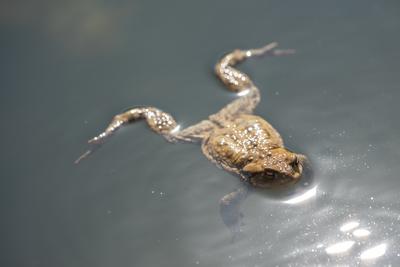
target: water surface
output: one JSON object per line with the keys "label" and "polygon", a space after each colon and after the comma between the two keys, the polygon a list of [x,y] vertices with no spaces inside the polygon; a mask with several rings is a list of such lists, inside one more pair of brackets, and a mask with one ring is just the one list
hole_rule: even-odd
{"label": "water surface", "polygon": [[[274,1],[120,1],[114,2],[93,0],[43,1],[4,1],[0,3],[1,111],[2,130],[1,135],[1,266],[316,266],[358,265],[395,266],[400,265],[400,187],[399,142],[400,56],[400,4],[395,1]],[[297,49],[297,54],[289,57],[250,60],[241,66],[261,89],[262,99],[256,113],[264,117],[279,130],[289,148],[308,155],[313,163],[314,180],[297,186],[293,195],[260,192],[250,195],[243,204],[244,224],[241,235],[231,244],[231,234],[218,217],[218,200],[239,185],[237,178],[217,168],[202,155],[198,145],[171,145],[139,123],[125,129],[88,160],[77,166],[72,163],[87,147],[85,142],[104,128],[113,115],[135,105],[153,105],[169,112],[184,126],[191,125],[219,109],[236,96],[223,89],[212,73],[213,65],[222,54],[235,48],[251,48],[278,40],[282,47]]]}

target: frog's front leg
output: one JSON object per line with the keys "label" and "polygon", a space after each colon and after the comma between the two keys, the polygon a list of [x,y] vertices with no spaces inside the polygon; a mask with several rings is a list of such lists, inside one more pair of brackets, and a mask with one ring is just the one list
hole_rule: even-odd
{"label": "frog's front leg", "polygon": [[83,159],[87,157],[97,149],[119,129],[125,125],[135,122],[142,119],[145,119],[152,130],[161,135],[169,141],[174,142],[178,141],[195,142],[200,141],[212,130],[215,125],[211,122],[207,120],[202,121],[199,123],[182,130],[171,115],[157,108],[151,107],[141,107],[139,108],[133,108],[123,113],[116,115],[106,129],[102,133],[88,141],[88,142],[92,147],[78,158],[74,163],[78,163]]}
{"label": "frog's front leg", "polygon": [[222,109],[217,113],[209,117],[211,121],[221,124],[236,117],[241,114],[251,114],[259,102],[260,98],[259,90],[253,83],[248,75],[235,68],[235,65],[251,57],[256,56],[267,55],[276,56],[292,54],[295,52],[292,49],[282,50],[275,49],[278,44],[274,42],[258,49],[242,50],[235,50],[223,57],[215,66],[215,72],[217,76],[229,90],[238,93],[239,98],[235,100]]}
{"label": "frog's front leg", "polygon": [[240,210],[240,206],[247,197],[252,188],[250,186],[248,183],[242,183],[240,187],[237,189],[221,198],[219,206],[220,210],[220,215],[222,220],[232,233],[232,240],[234,240],[241,231],[240,227],[242,226],[242,221],[243,215]]}

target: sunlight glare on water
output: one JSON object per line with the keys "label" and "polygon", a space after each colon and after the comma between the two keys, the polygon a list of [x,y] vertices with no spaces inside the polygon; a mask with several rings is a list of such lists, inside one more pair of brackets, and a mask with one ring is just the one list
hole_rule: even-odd
{"label": "sunlight glare on water", "polygon": [[[398,2],[366,0],[342,1],[287,1],[222,0],[185,1],[181,0],[159,1],[44,0],[0,1],[1,45],[0,114],[3,125],[1,133],[1,156],[2,252],[0,266],[83,267],[136,266],[218,266],[225,267],[286,266],[400,266],[400,163],[399,84],[400,11]],[[174,133],[208,118],[212,114],[249,92],[231,93],[214,76],[214,65],[221,56],[234,49],[252,49],[274,41],[279,42],[279,49],[293,48],[297,52],[291,56],[249,58],[239,66],[259,88],[261,99],[255,112],[278,130],[287,149],[308,156],[313,174],[288,188],[254,190],[222,221],[220,199],[243,186],[239,177],[218,168],[203,155],[201,146],[197,144],[168,143],[149,129],[144,121],[125,127],[114,134],[112,138],[79,164],[72,163],[83,152],[92,147],[86,141],[105,129],[114,116],[130,106],[153,106],[171,114],[179,124]]]}
{"label": "sunlight glare on water", "polygon": [[382,256],[386,253],[387,245],[388,244],[381,244],[366,250],[361,253],[360,258],[360,259],[365,260],[372,260],[378,258]]}
{"label": "sunlight glare on water", "polygon": [[314,187],[308,190],[302,194],[298,196],[296,196],[288,200],[284,201],[283,202],[283,203],[288,204],[298,204],[310,199],[316,196],[317,192],[317,187],[319,186],[314,186]]}
{"label": "sunlight glare on water", "polygon": [[331,245],[325,249],[327,254],[338,254],[346,252],[352,248],[355,243],[355,241],[344,241],[342,242],[336,243],[332,245]]}

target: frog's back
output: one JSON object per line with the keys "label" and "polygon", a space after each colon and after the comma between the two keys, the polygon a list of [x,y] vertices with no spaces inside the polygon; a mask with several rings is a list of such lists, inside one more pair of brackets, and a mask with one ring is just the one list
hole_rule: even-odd
{"label": "frog's back", "polygon": [[283,142],[278,132],[267,122],[261,117],[253,115],[240,115],[232,121],[224,123],[222,127],[215,129],[203,143],[203,150],[206,156],[224,167],[229,167],[234,171],[240,169],[252,159],[265,157],[272,148],[283,147]]}

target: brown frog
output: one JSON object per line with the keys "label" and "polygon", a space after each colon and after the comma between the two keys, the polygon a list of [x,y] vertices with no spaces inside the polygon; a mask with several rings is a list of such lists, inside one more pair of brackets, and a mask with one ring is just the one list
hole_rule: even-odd
{"label": "brown frog", "polygon": [[259,49],[241,50],[236,50],[225,55],[215,66],[216,76],[232,91],[238,93],[238,98],[207,119],[185,129],[181,129],[170,114],[164,112],[154,107],[141,107],[133,108],[121,114],[116,115],[104,132],[88,141],[93,147],[76,160],[76,164],[90,154],[103,143],[120,128],[125,125],[144,118],[152,130],[160,134],[171,142],[183,141],[201,143],[202,151],[207,158],[223,169],[238,175],[248,185],[223,197],[220,202],[222,219],[233,231],[237,231],[241,215],[238,208],[239,203],[247,196],[248,189],[252,187],[264,188],[294,183],[301,177],[306,159],[304,155],[292,152],[285,148],[282,139],[279,134],[269,123],[259,116],[251,115],[260,100],[259,90],[248,76],[234,67],[237,63],[254,56],[268,55],[275,56],[293,54],[294,50],[276,50],[277,43],[273,42]]}

